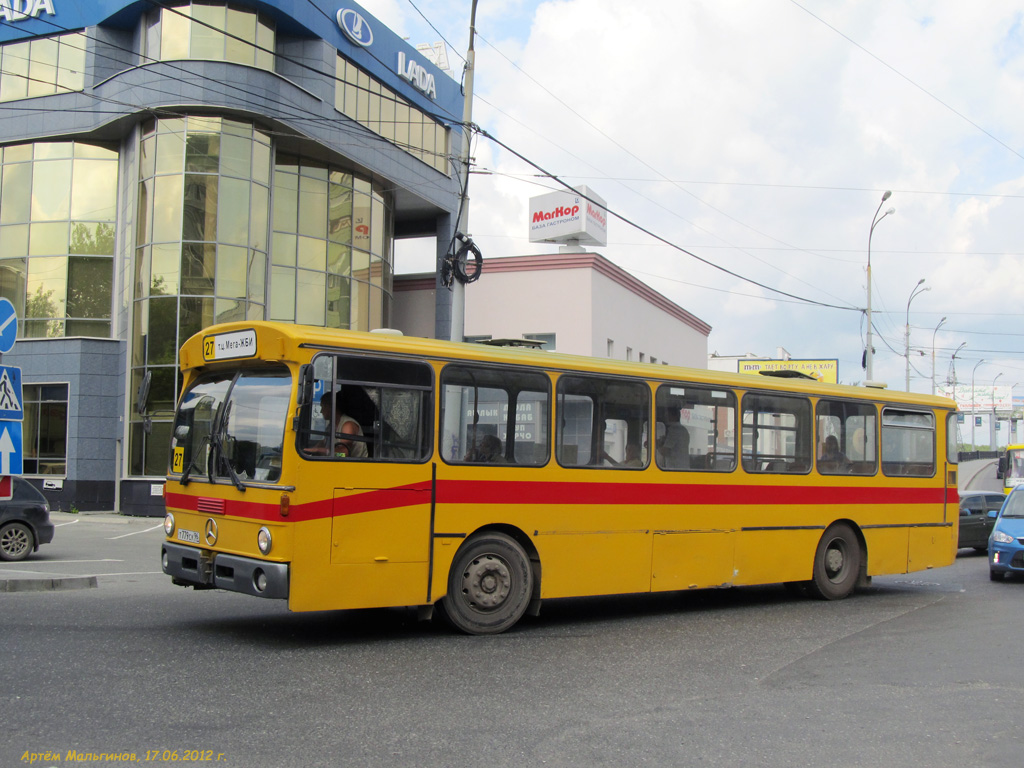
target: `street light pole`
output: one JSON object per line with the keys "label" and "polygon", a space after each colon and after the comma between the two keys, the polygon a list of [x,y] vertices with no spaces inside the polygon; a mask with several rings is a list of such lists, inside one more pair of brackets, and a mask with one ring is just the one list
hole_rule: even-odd
{"label": "street light pole", "polygon": [[947,318],[943,317],[939,322],[933,332],[932,355],[931,395],[936,394],[935,367],[935,340],[938,329],[945,323]]}
{"label": "street light pole", "polygon": [[972,451],[976,450],[975,441],[976,410],[975,393],[975,373],[978,366],[985,362],[984,359],[980,359],[975,365],[972,371],[971,404],[972,428],[971,432],[972,440]]}
{"label": "street light pole", "polygon": [[990,431],[991,438],[990,443],[990,450],[998,450],[996,430],[997,418],[995,400],[995,390],[996,382],[1003,374],[1001,371],[993,380],[991,397],[992,409],[992,423]]}
{"label": "street light pole", "polygon": [[925,278],[921,278],[915,286],[911,293],[907,303],[905,337],[906,384],[905,391],[910,392],[910,374],[909,351],[910,329],[909,318],[910,304],[915,297],[921,293],[930,290],[930,287],[921,288],[921,285],[925,282]]}
{"label": "street light pole", "polygon": [[873,217],[869,233],[867,253],[867,306],[866,311],[867,323],[865,363],[867,381],[873,380],[873,351],[872,328],[872,309],[871,292],[872,288],[871,269],[871,242],[874,229],[885,217],[895,213],[895,208],[891,207],[880,217],[878,215],[882,205],[891,195],[891,191],[886,190]]}

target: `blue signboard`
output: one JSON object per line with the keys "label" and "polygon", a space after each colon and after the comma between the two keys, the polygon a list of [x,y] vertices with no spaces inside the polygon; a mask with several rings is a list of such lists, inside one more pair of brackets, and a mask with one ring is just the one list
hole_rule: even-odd
{"label": "blue signboard", "polygon": [[6,298],[0,297],[0,353],[6,353],[10,352],[14,345],[17,335],[18,324],[15,309],[11,301]]}
{"label": "blue signboard", "polygon": [[23,421],[23,402],[22,373],[20,367],[6,366],[0,365],[0,420]]}
{"label": "blue signboard", "polygon": [[15,421],[0,421],[0,475],[23,475],[23,456],[22,423]]}

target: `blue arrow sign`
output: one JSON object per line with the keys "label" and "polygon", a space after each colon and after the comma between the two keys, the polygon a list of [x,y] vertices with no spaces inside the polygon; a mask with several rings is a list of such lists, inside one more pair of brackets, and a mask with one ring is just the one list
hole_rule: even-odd
{"label": "blue arrow sign", "polygon": [[17,318],[14,306],[9,299],[0,297],[0,353],[6,353],[10,352],[14,345],[17,335]]}
{"label": "blue arrow sign", "polygon": [[24,412],[23,403],[23,394],[21,368],[12,366],[0,366],[0,420],[7,420],[22,421]]}
{"label": "blue arrow sign", "polygon": [[23,475],[23,457],[22,422],[0,421],[0,475]]}

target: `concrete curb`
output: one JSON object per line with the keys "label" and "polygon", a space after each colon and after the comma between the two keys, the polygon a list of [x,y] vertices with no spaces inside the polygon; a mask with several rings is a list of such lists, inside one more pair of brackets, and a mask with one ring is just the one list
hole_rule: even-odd
{"label": "concrete curb", "polygon": [[98,588],[98,581],[96,576],[68,576],[52,578],[48,577],[8,577],[0,576],[0,593],[52,591],[59,591]]}

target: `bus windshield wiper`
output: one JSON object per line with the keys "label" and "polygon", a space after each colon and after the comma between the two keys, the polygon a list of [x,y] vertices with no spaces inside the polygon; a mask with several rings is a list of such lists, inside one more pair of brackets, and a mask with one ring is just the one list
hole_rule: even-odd
{"label": "bus windshield wiper", "polygon": [[196,468],[196,457],[202,453],[203,448],[209,441],[209,435],[204,435],[201,439],[197,448],[189,453],[191,454],[188,464],[183,471],[180,480],[181,486],[187,486],[190,481],[190,475],[193,469]]}
{"label": "bus windshield wiper", "polygon": [[219,422],[210,436],[214,454],[214,460],[209,469],[208,478],[212,485],[213,481],[213,467],[223,466],[234,486],[241,492],[245,492],[246,486],[234,469],[229,459],[224,456],[223,447],[223,435],[226,430],[229,414],[232,403],[228,402],[225,406]]}

